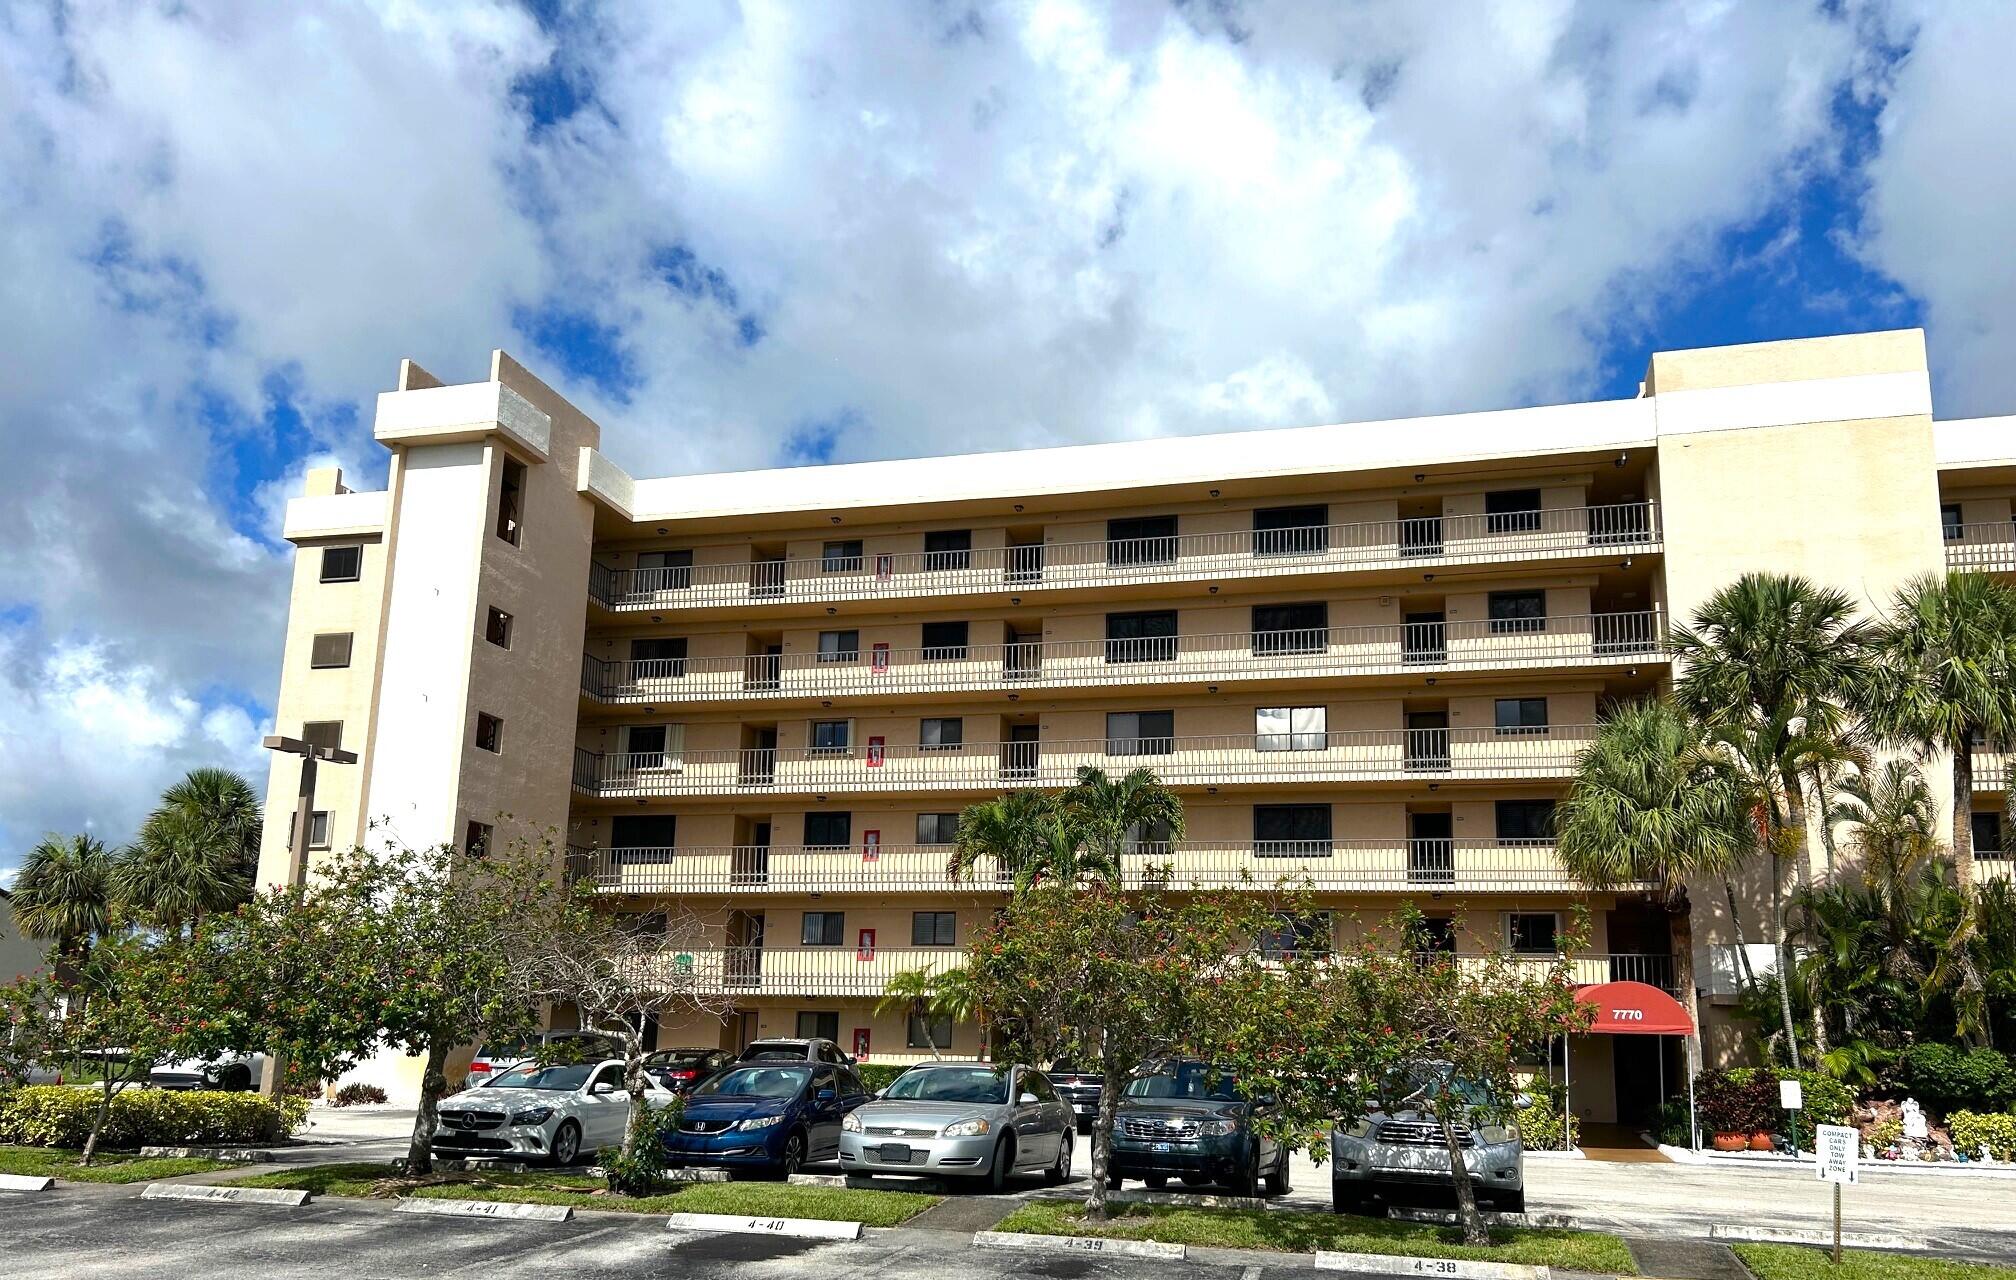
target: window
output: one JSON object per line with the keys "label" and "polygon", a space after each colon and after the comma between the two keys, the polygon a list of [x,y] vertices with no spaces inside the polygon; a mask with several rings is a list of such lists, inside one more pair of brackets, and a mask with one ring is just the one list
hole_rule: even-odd
{"label": "window", "polygon": [[1328,511],[1326,505],[1307,505],[1256,510],[1254,514],[1254,554],[1259,555],[1287,555],[1320,553],[1328,549]]}
{"label": "window", "polygon": [[322,551],[320,570],[320,581],[324,583],[351,582],[359,580],[361,563],[361,545],[324,547]]}
{"label": "window", "polygon": [[1490,593],[1488,599],[1489,630],[1494,634],[1545,631],[1546,622],[1546,592],[1538,590],[1528,591],[1503,591]]}
{"label": "window", "polygon": [[488,642],[498,647],[506,649],[511,648],[512,615],[498,608],[490,607],[487,613],[485,637]]}
{"label": "window", "polygon": [[822,663],[855,662],[859,657],[859,630],[820,631],[818,638],[817,660]]}
{"label": "window", "polygon": [[1331,853],[1332,815],[1329,805],[1256,805],[1254,809],[1254,853],[1256,857],[1306,856],[1328,857]]}
{"label": "window", "polygon": [[963,745],[963,718],[952,717],[948,718],[924,718],[920,720],[919,746],[924,750],[957,749]]}
{"label": "window", "polygon": [[1177,652],[1178,612],[1173,610],[1118,613],[1109,613],[1106,617],[1106,662],[1115,663],[1174,660]]}
{"label": "window", "polygon": [[1556,941],[1558,926],[1558,915],[1551,912],[1514,912],[1507,915],[1507,942],[1513,952],[1525,954],[1553,954],[1557,951]]}
{"label": "window", "polygon": [[1166,856],[1172,851],[1173,831],[1169,823],[1162,821],[1147,822],[1130,825],[1124,836],[1123,853],[1152,856]]}
{"label": "window", "polygon": [[1503,698],[1495,700],[1495,727],[1497,735],[1523,735],[1544,734],[1549,726],[1547,700],[1542,698]]}
{"label": "window", "polygon": [[1487,492],[1485,496],[1486,531],[1495,534],[1538,531],[1541,526],[1541,492],[1538,488]]}
{"label": "window", "polygon": [[1327,648],[1327,603],[1315,603],[1257,606],[1252,609],[1252,652],[1257,656],[1302,653],[1321,653]]}
{"label": "window", "polygon": [[682,765],[684,726],[679,724],[626,725],[623,730],[623,745],[631,766],[637,769],[680,769]]}
{"label": "window", "polygon": [[809,740],[812,754],[829,755],[845,754],[849,750],[851,735],[851,721],[843,720],[811,721]]}
{"label": "window", "polygon": [[809,947],[836,947],[844,945],[844,912],[804,912],[802,918],[801,945]]}
{"label": "window", "polygon": [[477,748],[494,753],[501,753],[502,720],[498,717],[487,713],[479,712],[476,717],[475,744]]}
{"label": "window", "polygon": [[351,660],[353,633],[319,633],[314,636],[311,648],[311,669],[348,668]]}
{"label": "window", "polygon": [[1940,506],[1943,536],[1946,541],[1959,541],[1963,535],[1962,505],[1957,503],[1945,503]]}
{"label": "window", "polygon": [[851,847],[851,812],[807,812],[804,822],[804,845],[809,848],[832,849],[843,849]]}
{"label": "window", "polygon": [[921,656],[924,661],[964,660],[968,655],[969,625],[966,621],[925,623],[922,628],[923,651]]}
{"label": "window", "polygon": [[612,818],[610,840],[611,860],[614,866],[669,864],[673,859],[676,842],[676,815],[659,814],[655,815],[619,815]]}
{"label": "window", "polygon": [[1108,520],[1109,564],[1115,565],[1169,563],[1177,559],[1177,516],[1160,516]]}
{"label": "window", "polygon": [[1497,800],[1495,807],[1496,837],[1500,842],[1517,841],[1545,841],[1553,839],[1555,801],[1548,799],[1534,800]]}
{"label": "window", "polygon": [[1257,708],[1255,714],[1255,749],[1259,751],[1291,751],[1323,750],[1327,745],[1327,707],[1308,707]]}
{"label": "window", "polygon": [[678,550],[639,552],[637,559],[638,581],[635,588],[644,592],[691,588],[693,576],[694,551],[688,549]]}
{"label": "window", "polygon": [[970,530],[947,530],[926,533],[924,543],[925,551],[924,566],[927,571],[963,570],[970,567],[971,559],[972,535]]}
{"label": "window", "polygon": [[913,1013],[907,1020],[906,1035],[908,1048],[929,1050],[934,1047],[942,1051],[950,1046],[952,1038],[952,1021],[949,1017],[925,1018]]}
{"label": "window", "polygon": [[839,1027],[838,1011],[800,1011],[797,1016],[796,1034],[801,1039],[822,1039],[837,1042]]}
{"label": "window", "polygon": [[649,637],[632,639],[630,649],[633,678],[639,680],[681,678],[685,677],[688,654],[688,639],[684,637]]}
{"label": "window", "polygon": [[1326,954],[1332,950],[1334,929],[1331,912],[1315,912],[1305,915],[1277,913],[1275,924],[1261,933],[1257,946],[1264,959],[1279,959],[1294,954]]}
{"label": "window", "polygon": [[826,541],[822,549],[821,572],[830,573],[860,571],[863,563],[863,544],[861,540]]}
{"label": "window", "polygon": [[303,740],[313,746],[334,749],[340,749],[344,721],[318,721],[316,722],[304,722],[301,735]]}
{"label": "window", "polygon": [[1107,730],[1107,754],[1111,756],[1135,756],[1168,754],[1173,751],[1173,710],[1108,713],[1106,718]]}
{"label": "window", "polygon": [[308,844],[310,849],[327,850],[331,844],[329,811],[312,811],[310,817]]}
{"label": "window", "polygon": [[498,537],[514,545],[519,544],[522,532],[523,499],[527,470],[524,464],[507,456],[503,463],[495,532]]}
{"label": "window", "polygon": [[1424,916],[1415,921],[1413,933],[1413,947],[1416,952],[1427,954],[1454,954],[1458,948],[1454,918],[1446,916]]}
{"label": "window", "polygon": [[948,911],[913,911],[912,946],[939,946],[948,947],[956,945],[956,913]]}
{"label": "window", "polygon": [[490,853],[493,835],[493,825],[471,820],[466,824],[464,846],[468,856],[480,858]]}
{"label": "window", "polygon": [[939,845],[956,843],[960,814],[954,813],[926,813],[917,815],[916,828],[916,842],[921,845]]}
{"label": "window", "polygon": [[1971,813],[1971,821],[1973,846],[1975,857],[1996,858],[2005,856],[2002,814],[1993,811]]}

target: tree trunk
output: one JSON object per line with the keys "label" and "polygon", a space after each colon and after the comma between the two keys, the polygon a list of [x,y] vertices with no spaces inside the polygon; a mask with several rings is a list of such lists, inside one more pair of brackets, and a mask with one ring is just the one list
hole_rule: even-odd
{"label": "tree trunk", "polygon": [[1675,980],[1682,1006],[1695,1030],[1690,1047],[1685,1049],[1686,1067],[1690,1077],[1699,1072],[1700,1015],[1694,963],[1691,903],[1683,886],[1675,893],[1668,895],[1669,935],[1675,956]]}
{"label": "tree trunk", "polygon": [[1801,1060],[1797,1043],[1789,988],[1793,979],[1789,958],[1783,902],[1783,870],[1776,847],[1786,841],[1787,833],[1782,826],[1774,833],[1773,845],[1768,862],[1771,879],[1771,894],[1773,921],[1773,941],[1783,1028],[1789,1062],[1795,1071],[1801,1069]]}
{"label": "tree trunk", "polygon": [[641,1034],[636,1033],[626,1018],[623,1024],[628,1032],[623,1038],[625,1051],[624,1078],[625,1089],[631,1103],[621,1150],[624,1158],[635,1159],[638,1145],[649,1124],[648,1083],[642,1064],[644,1053]]}
{"label": "tree trunk", "polygon": [[[1807,830],[1803,800],[1803,780],[1795,776],[1788,776],[1783,780],[1794,797],[1788,804],[1791,827],[1797,833],[1796,848],[1796,868],[1803,933],[1810,940],[1814,934],[1811,906],[1812,878],[1810,839],[1812,833]],[[1817,1060],[1828,1048],[1824,1011],[1818,995],[1816,976],[1814,986],[1808,988],[1810,1025],[1813,1035],[1813,1052]],[[1821,825],[1823,829],[1827,826],[1823,807]]]}
{"label": "tree trunk", "polygon": [[1447,1096],[1438,1099],[1436,1110],[1450,1161],[1458,1213],[1465,1244],[1474,1247],[1488,1247],[1491,1243],[1488,1229],[1481,1215],[1473,1181],[1466,1166],[1453,1123],[1448,1114],[1459,1104]]}
{"label": "tree trunk", "polygon": [[924,1002],[920,1000],[913,1007],[913,1011],[918,1018],[926,1039],[928,1051],[934,1061],[940,1060],[940,1055],[931,1030],[929,1014]]}
{"label": "tree trunk", "polygon": [[82,1150],[79,1163],[87,1167],[91,1165],[101,1136],[109,1118],[109,1111],[115,1091],[110,1076],[105,1070],[110,1062],[101,1062],[101,1097],[95,1111],[91,1128]]}
{"label": "tree trunk", "polygon": [[1963,736],[1952,752],[1953,791],[1952,844],[1956,882],[1963,893],[1973,885],[1975,877],[1971,814],[1974,785],[1970,735]]}
{"label": "tree trunk", "polygon": [[1085,1209],[1086,1220],[1097,1222],[1107,1220],[1106,1197],[1111,1156],[1111,1139],[1118,1098],[1126,1083],[1123,1072],[1114,1064],[1102,1061],[1102,1086],[1097,1116],[1092,1135],[1092,1158],[1091,1183]]}
{"label": "tree trunk", "polygon": [[445,1036],[430,1036],[418,1107],[409,1143],[406,1172],[410,1178],[432,1173],[432,1145],[438,1121],[438,1103],[446,1091],[445,1066],[450,1047]]}
{"label": "tree trunk", "polygon": [[1748,989],[1754,989],[1756,985],[1754,970],[1747,952],[1747,944],[1733,881],[1726,877],[1723,882],[1729,908],[1732,928],[1737,948],[1738,972]]}

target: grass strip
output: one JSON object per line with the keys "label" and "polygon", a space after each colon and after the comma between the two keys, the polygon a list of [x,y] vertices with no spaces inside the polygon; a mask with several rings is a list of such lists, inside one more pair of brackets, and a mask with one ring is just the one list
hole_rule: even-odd
{"label": "grass strip", "polygon": [[2016,1268],[1938,1258],[1864,1250],[1843,1250],[1843,1261],[1837,1269],[1831,1261],[1831,1250],[1801,1245],[1754,1243],[1734,1243],[1730,1246],[1759,1280],[2011,1280],[2016,1277]]}
{"label": "grass strip", "polygon": [[897,1225],[944,1199],[932,1194],[740,1182],[680,1184],[660,1195],[633,1198],[609,1193],[604,1180],[569,1174],[488,1172],[441,1174],[415,1186],[402,1179],[385,1163],[318,1165],[235,1180],[230,1185],[307,1190],[319,1196],[387,1198],[398,1196],[570,1205],[578,1209],[663,1214],[687,1212],[850,1221],[881,1227]]}
{"label": "grass strip", "polygon": [[1602,1233],[1536,1228],[1492,1228],[1492,1248],[1463,1246],[1459,1229],[1313,1211],[1190,1208],[1133,1202],[1108,1205],[1109,1221],[1087,1222],[1077,1201],[1039,1200],[1025,1204],[994,1227],[995,1231],[1051,1235],[1083,1235],[1168,1242],[1203,1247],[1255,1249],[1299,1253],[1327,1250],[1398,1256],[1493,1261],[1627,1275],[1637,1273],[1631,1255],[1619,1237]]}
{"label": "grass strip", "polygon": [[0,1145],[0,1173],[53,1177],[63,1181],[118,1184],[160,1180],[189,1174],[209,1172],[232,1167],[229,1163],[210,1159],[143,1157],[131,1153],[97,1152],[91,1166],[80,1165],[81,1151],[70,1149]]}

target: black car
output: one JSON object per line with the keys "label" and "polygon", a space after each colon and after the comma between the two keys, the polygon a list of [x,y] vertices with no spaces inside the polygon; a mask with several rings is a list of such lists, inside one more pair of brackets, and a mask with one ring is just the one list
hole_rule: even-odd
{"label": "black car", "polygon": [[735,1061],[742,1062],[786,1060],[819,1062],[839,1066],[851,1066],[856,1061],[831,1040],[819,1038],[773,1037],[753,1041],[740,1052]]}
{"label": "black car", "polygon": [[1198,1059],[1180,1059],[1142,1066],[1130,1081],[1116,1106],[1108,1178],[1109,1187],[1118,1188],[1124,1178],[1138,1178],[1152,1188],[1164,1186],[1173,1175],[1192,1187],[1215,1183],[1235,1195],[1254,1196],[1263,1180],[1268,1195],[1285,1195],[1290,1189],[1290,1149],[1258,1131],[1252,1121],[1271,1107],[1271,1098],[1247,1099],[1231,1071]]}
{"label": "black car", "polygon": [[717,1048],[692,1047],[658,1050],[646,1056],[643,1063],[645,1071],[666,1089],[683,1095],[735,1061],[735,1055]]}
{"label": "black car", "polygon": [[1079,1132],[1088,1135],[1094,1126],[1103,1089],[1103,1075],[1088,1065],[1059,1060],[1044,1073],[1056,1090],[1071,1107]]}

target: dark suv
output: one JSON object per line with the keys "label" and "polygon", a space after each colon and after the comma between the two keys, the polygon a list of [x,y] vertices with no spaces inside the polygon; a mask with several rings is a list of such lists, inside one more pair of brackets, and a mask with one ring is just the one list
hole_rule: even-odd
{"label": "dark suv", "polygon": [[841,1066],[852,1066],[856,1060],[831,1040],[820,1038],[774,1037],[753,1041],[737,1055],[736,1062],[787,1060],[808,1061]]}
{"label": "dark suv", "polygon": [[1128,1084],[1116,1107],[1107,1185],[1117,1189],[1125,1178],[1138,1178],[1152,1188],[1164,1186],[1172,1175],[1193,1187],[1215,1182],[1237,1196],[1254,1196],[1263,1180],[1268,1195],[1285,1195],[1290,1189],[1289,1149],[1255,1130],[1254,1117],[1267,1111],[1272,1099],[1247,1100],[1239,1091],[1233,1074],[1199,1059],[1180,1059],[1143,1066]]}
{"label": "dark suv", "polygon": [[1059,1094],[1071,1107],[1080,1134],[1090,1133],[1094,1126],[1103,1089],[1103,1075],[1095,1068],[1067,1061],[1058,1061],[1044,1073]]}

